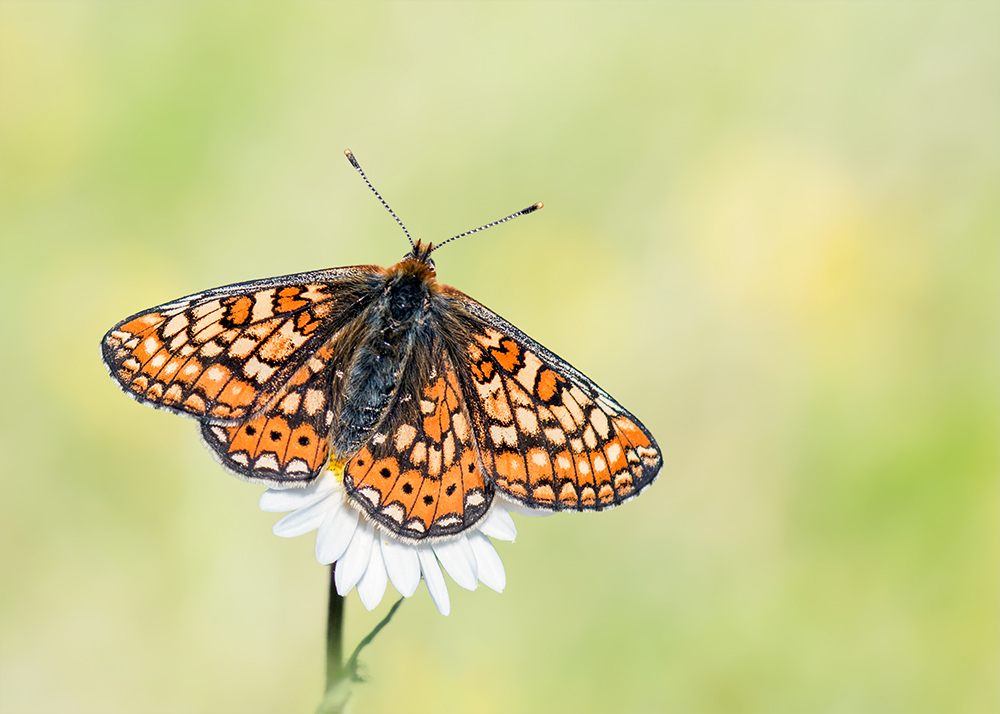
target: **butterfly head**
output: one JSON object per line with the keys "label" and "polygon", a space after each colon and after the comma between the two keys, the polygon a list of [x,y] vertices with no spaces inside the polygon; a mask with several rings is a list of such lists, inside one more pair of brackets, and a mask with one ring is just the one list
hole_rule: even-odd
{"label": "butterfly head", "polygon": [[390,284],[395,285],[401,280],[408,282],[415,280],[418,282],[433,286],[436,282],[436,270],[433,260],[429,257],[434,245],[430,243],[426,244],[418,240],[410,251],[405,255],[401,261],[389,269]]}
{"label": "butterfly head", "polygon": [[435,266],[433,261],[430,256],[433,251],[434,247],[433,243],[424,243],[418,239],[411,251],[404,256],[404,261],[411,260],[421,263],[429,269],[431,273],[435,273]]}

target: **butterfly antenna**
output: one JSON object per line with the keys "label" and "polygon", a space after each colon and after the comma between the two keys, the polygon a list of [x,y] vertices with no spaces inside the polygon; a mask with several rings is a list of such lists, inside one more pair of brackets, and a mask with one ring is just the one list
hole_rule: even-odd
{"label": "butterfly antenna", "polygon": [[520,216],[529,214],[543,207],[543,203],[538,202],[522,210],[512,214],[504,218],[484,225],[477,228],[454,236],[434,246],[430,253],[432,253],[447,244],[459,238],[476,233],[501,224]]}
{"label": "butterfly antenna", "polygon": [[367,185],[386,209],[392,216],[405,233],[412,247],[415,247],[414,242],[406,227],[391,208],[381,196],[368,179],[352,152],[348,149],[344,153],[352,165],[358,172]]}

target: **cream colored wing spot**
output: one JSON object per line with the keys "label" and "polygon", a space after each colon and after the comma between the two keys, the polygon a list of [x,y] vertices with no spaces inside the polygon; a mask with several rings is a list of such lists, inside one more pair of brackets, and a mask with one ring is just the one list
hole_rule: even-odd
{"label": "cream colored wing spot", "polygon": [[223,326],[217,320],[206,327],[197,334],[195,338],[197,342],[205,342],[221,335],[224,330]]}
{"label": "cream colored wing spot", "polygon": [[221,304],[219,300],[214,300],[195,306],[191,311],[192,316],[197,320],[217,312],[222,308]]}
{"label": "cream colored wing spot", "polygon": [[413,442],[417,433],[416,428],[410,424],[404,424],[397,429],[395,437],[395,446],[398,451],[405,451]]}
{"label": "cream colored wing spot", "polygon": [[490,426],[490,434],[493,444],[497,447],[516,447],[518,442],[516,429],[512,426],[504,427],[495,424]]}
{"label": "cream colored wing spot", "polygon": [[289,473],[307,473],[311,472],[310,466],[303,459],[295,458],[291,459],[285,467],[285,471]]}
{"label": "cream colored wing spot", "polygon": [[496,348],[500,347],[501,341],[503,339],[503,335],[499,332],[490,328],[486,328],[482,334],[477,336],[477,340],[485,347],[490,348]]}
{"label": "cream colored wing spot", "polygon": [[370,505],[374,507],[378,506],[381,500],[381,493],[376,489],[372,487],[366,487],[358,490],[357,493],[360,497],[364,498]]}
{"label": "cream colored wing spot", "polygon": [[561,429],[553,428],[545,428],[544,432],[546,439],[554,445],[559,446],[565,444],[566,438],[565,432]]}
{"label": "cream colored wing spot", "polygon": [[454,460],[456,451],[454,436],[450,431],[445,437],[443,447],[443,463],[445,468],[450,467]]}
{"label": "cream colored wing spot", "polygon": [[163,328],[163,333],[164,337],[170,337],[186,329],[189,324],[190,324],[188,319],[183,313],[179,313],[170,319]]}
{"label": "cream colored wing spot", "polygon": [[402,505],[397,502],[391,504],[382,508],[380,512],[387,517],[398,524],[402,524],[406,512]]}
{"label": "cream colored wing spot", "polygon": [[610,432],[610,425],[607,416],[600,408],[591,410],[591,423],[602,440],[608,439]]}
{"label": "cream colored wing spot", "polygon": [[261,385],[268,380],[274,373],[276,369],[265,364],[259,360],[254,356],[247,360],[244,365],[243,370],[244,376],[254,380]]}
{"label": "cream colored wing spot", "polygon": [[223,347],[214,341],[210,341],[201,346],[200,351],[203,356],[210,358],[216,357],[223,352]]}
{"label": "cream colored wing spot", "polygon": [[229,346],[229,354],[233,357],[239,359],[245,359],[254,351],[258,344],[258,341],[247,337],[239,337]]}
{"label": "cream colored wing spot", "polygon": [[314,389],[308,389],[305,395],[304,407],[306,412],[309,416],[313,416],[319,412],[323,407],[326,401],[324,393],[320,390]]}
{"label": "cream colored wing spot", "polygon": [[543,366],[540,360],[531,352],[523,352],[524,367],[515,374],[515,378],[520,385],[529,393],[534,391],[536,381],[539,371]]}
{"label": "cream colored wing spot", "polygon": [[196,314],[197,320],[191,328],[191,333],[201,341],[203,341],[208,338],[203,337],[203,333],[214,326],[218,326],[218,318],[223,309],[219,306],[216,300],[216,309],[205,313],[200,316]]}
{"label": "cream colored wing spot", "polygon": [[286,415],[292,415],[298,411],[301,401],[301,395],[297,392],[290,393],[280,400],[279,405],[279,410]]}
{"label": "cream colored wing spot", "polygon": [[260,291],[254,295],[251,319],[251,322],[256,323],[273,317],[273,302],[275,289],[269,289]]}
{"label": "cream colored wing spot", "polygon": [[272,452],[264,452],[258,457],[254,463],[254,467],[257,469],[263,469],[277,471],[280,469],[278,462],[277,455]]}
{"label": "cream colored wing spot", "polygon": [[403,527],[408,530],[413,531],[419,534],[423,534],[426,532],[426,528],[424,524],[420,519],[415,518],[409,520]]}
{"label": "cream colored wing spot", "polygon": [[239,451],[241,452],[236,452],[229,455],[230,459],[240,465],[246,467],[249,465],[249,461],[248,454],[243,451]]}
{"label": "cream colored wing spot", "polygon": [[536,415],[533,411],[522,407],[517,407],[516,414],[518,426],[522,431],[533,435],[538,433],[538,423]]}

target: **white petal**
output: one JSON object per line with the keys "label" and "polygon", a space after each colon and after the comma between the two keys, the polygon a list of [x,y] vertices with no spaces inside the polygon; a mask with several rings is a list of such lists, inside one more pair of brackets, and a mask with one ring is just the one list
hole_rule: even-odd
{"label": "white petal", "polygon": [[376,542],[372,549],[369,563],[364,575],[357,585],[357,591],[362,604],[371,612],[381,601],[386,589],[387,581],[387,574],[383,561],[381,549]]}
{"label": "white petal", "polygon": [[478,585],[478,580],[475,555],[464,533],[456,539],[434,545],[433,549],[441,564],[456,583],[467,590],[475,590]]}
{"label": "white petal", "polygon": [[317,481],[305,488],[289,488],[285,489],[271,488],[263,493],[259,501],[259,506],[261,510],[269,512],[285,512],[295,510],[319,500],[332,490],[338,486],[336,479],[320,477]]}
{"label": "white petal", "polygon": [[418,546],[416,550],[427,587],[434,603],[441,614],[447,616],[450,612],[450,601],[445,580],[433,551],[427,546]]}
{"label": "white petal", "polygon": [[473,531],[468,534],[468,539],[476,558],[478,569],[478,577],[483,584],[499,593],[503,591],[506,583],[505,571],[501,560],[489,538],[480,532]]}
{"label": "white petal", "polygon": [[421,570],[416,548],[384,534],[379,534],[380,536],[382,554],[388,575],[397,591],[405,597],[411,597],[419,584]]}
{"label": "white petal", "polygon": [[360,580],[368,567],[374,540],[374,529],[366,523],[362,523],[356,529],[354,535],[346,552],[337,562],[335,573],[335,581],[338,593],[343,596],[347,594]]}
{"label": "white petal", "polygon": [[301,535],[317,528],[323,520],[329,507],[325,498],[323,498],[288,514],[275,523],[272,530],[275,535],[282,537],[293,537]]}
{"label": "white petal", "polygon": [[516,536],[516,528],[512,519],[505,506],[494,505],[478,528],[483,533],[499,540],[514,541]]}
{"label": "white petal", "polygon": [[335,493],[331,498],[330,509],[319,527],[316,543],[316,560],[322,564],[330,564],[342,557],[346,551],[358,526],[359,516],[358,512],[341,501]]}

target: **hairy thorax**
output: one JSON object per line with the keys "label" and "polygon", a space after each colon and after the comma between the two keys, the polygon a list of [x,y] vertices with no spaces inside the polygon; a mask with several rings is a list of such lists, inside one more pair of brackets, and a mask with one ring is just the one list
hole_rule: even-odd
{"label": "hairy thorax", "polygon": [[386,271],[382,296],[366,308],[355,339],[356,349],[342,377],[336,401],[339,408],[333,425],[332,444],[334,454],[340,457],[355,453],[377,427],[391,402],[397,397],[407,372],[411,371],[414,350],[428,340],[433,328],[427,323],[433,319],[432,301],[440,292],[432,267],[421,261],[406,259]]}

